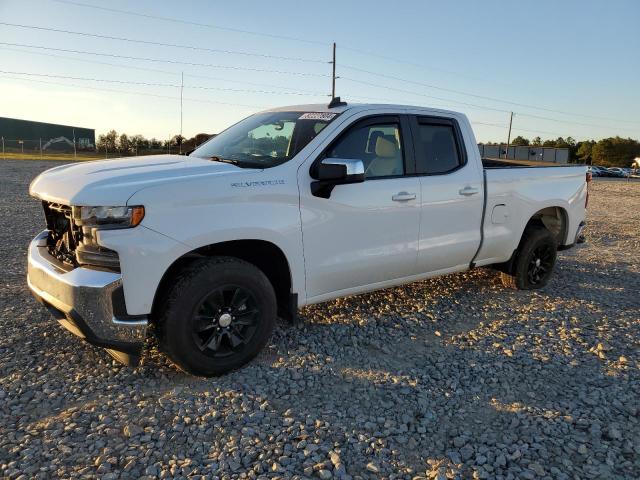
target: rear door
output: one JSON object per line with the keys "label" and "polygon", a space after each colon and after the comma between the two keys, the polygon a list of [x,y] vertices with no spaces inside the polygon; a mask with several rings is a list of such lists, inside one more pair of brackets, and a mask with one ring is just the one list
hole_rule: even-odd
{"label": "rear door", "polygon": [[327,296],[332,292],[367,290],[366,286],[407,276],[415,272],[420,218],[420,183],[413,170],[414,166],[410,129],[407,118],[399,115],[369,115],[354,122],[335,138],[314,161],[320,161],[325,158],[361,159],[365,166],[365,181],[361,183],[334,186],[329,199],[317,197],[311,194],[308,166],[300,170],[299,177],[307,295],[310,299]]}
{"label": "rear door", "polygon": [[415,115],[410,118],[415,150],[416,170],[421,186],[421,216],[419,238],[417,267],[420,272],[425,273],[454,268],[458,269],[469,265],[480,245],[481,220],[483,204],[483,196],[482,173],[476,164],[469,161],[462,134],[457,120],[453,118]]}

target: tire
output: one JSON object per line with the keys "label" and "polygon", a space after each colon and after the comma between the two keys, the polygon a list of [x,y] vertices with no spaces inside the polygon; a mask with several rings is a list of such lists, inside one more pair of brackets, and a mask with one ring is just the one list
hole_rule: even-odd
{"label": "tire", "polygon": [[257,355],[270,338],[276,322],[277,306],[274,289],[265,274],[252,264],[233,257],[215,257],[195,261],[182,271],[169,293],[158,321],[159,345],[168,357],[183,371],[198,376],[219,376],[243,366]]}
{"label": "tire", "polygon": [[522,290],[529,290],[542,288],[547,284],[551,276],[557,255],[557,243],[554,237],[545,227],[535,226],[526,229],[522,240],[517,252],[511,273],[501,272],[501,279],[504,286]]}

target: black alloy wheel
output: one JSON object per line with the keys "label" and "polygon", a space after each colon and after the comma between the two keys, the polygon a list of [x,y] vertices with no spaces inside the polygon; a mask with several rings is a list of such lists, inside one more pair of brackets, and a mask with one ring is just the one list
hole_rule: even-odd
{"label": "black alloy wheel", "polygon": [[543,226],[533,225],[525,230],[511,267],[508,271],[501,270],[501,278],[504,285],[508,287],[524,290],[538,289],[544,287],[550,279],[556,262],[558,242],[552,233]]}
{"label": "black alloy wheel", "polygon": [[258,354],[267,343],[275,326],[277,315],[277,303],[274,288],[264,273],[254,265],[238,258],[222,256],[199,259],[192,262],[179,273],[164,300],[158,308],[157,331],[160,347],[177,366],[184,371],[195,375],[206,376],[222,375],[243,366]]}
{"label": "black alloy wheel", "polygon": [[527,274],[530,285],[540,285],[546,282],[552,271],[555,261],[555,249],[550,244],[542,244],[533,250],[529,260]]}
{"label": "black alloy wheel", "polygon": [[233,354],[249,343],[256,331],[259,314],[257,303],[251,292],[245,288],[235,285],[225,285],[217,288],[203,299],[192,318],[192,334],[197,347],[206,354],[215,357],[225,357]]}

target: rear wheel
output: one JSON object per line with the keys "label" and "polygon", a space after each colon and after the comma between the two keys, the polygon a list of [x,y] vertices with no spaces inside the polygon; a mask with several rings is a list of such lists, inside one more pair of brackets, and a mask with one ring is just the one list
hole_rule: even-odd
{"label": "rear wheel", "polygon": [[160,345],[172,361],[183,370],[194,375],[209,376],[221,375],[242,366],[252,359],[264,347],[274,328],[277,310],[275,294],[272,286],[263,272],[250,263],[232,257],[216,257],[198,261],[188,267],[178,278],[168,297],[159,323]]}
{"label": "rear wheel", "polygon": [[547,284],[552,273],[556,261],[557,251],[557,243],[552,234],[544,227],[535,226],[527,229],[518,249],[512,271],[508,273],[501,273],[501,278],[504,285],[509,287],[526,290],[542,288]]}

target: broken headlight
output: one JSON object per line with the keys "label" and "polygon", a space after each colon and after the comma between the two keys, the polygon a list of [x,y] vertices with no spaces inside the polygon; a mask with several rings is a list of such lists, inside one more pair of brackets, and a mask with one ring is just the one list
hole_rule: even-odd
{"label": "broken headlight", "polygon": [[132,228],[136,226],[141,222],[144,217],[145,211],[143,206],[83,206],[81,207],[73,207],[73,216],[75,223],[83,227],[93,227],[103,229]]}

